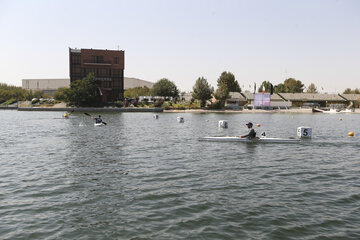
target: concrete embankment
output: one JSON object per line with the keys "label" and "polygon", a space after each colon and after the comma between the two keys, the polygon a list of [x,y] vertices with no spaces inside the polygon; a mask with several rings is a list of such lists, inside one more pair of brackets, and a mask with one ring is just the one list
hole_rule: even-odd
{"label": "concrete embankment", "polygon": [[19,108],[17,106],[13,107],[14,106],[0,106],[0,110],[16,110]]}
{"label": "concrete embankment", "polygon": [[176,110],[164,110],[164,112],[190,113],[312,113],[312,109],[308,108],[302,108],[304,109],[296,108],[290,108],[288,109],[282,109],[266,110],[258,109],[250,110],[246,109],[242,110],[212,110],[196,109]]}
{"label": "concrete embankment", "polygon": [[64,112],[65,111],[69,112],[73,110],[76,112],[161,112],[164,110],[161,108],[98,108],[92,107],[72,108],[61,108],[41,107],[20,107],[19,106],[18,111],[60,111]]}

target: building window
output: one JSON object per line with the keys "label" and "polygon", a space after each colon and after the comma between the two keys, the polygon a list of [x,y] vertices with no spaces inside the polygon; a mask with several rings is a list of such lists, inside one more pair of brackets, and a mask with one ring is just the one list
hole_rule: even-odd
{"label": "building window", "polygon": [[73,54],[72,57],[72,64],[75,65],[80,65],[81,63],[81,56],[76,54]]}
{"label": "building window", "polygon": [[73,69],[73,73],[76,74],[81,74],[82,70],[80,67],[74,67]]}
{"label": "building window", "polygon": [[112,72],[112,76],[116,76],[120,75],[120,70],[118,69],[113,69]]}
{"label": "building window", "polygon": [[119,62],[119,58],[118,57],[114,57],[114,64],[118,64]]}
{"label": "building window", "polygon": [[95,63],[104,63],[104,56],[92,56],[92,62]]}

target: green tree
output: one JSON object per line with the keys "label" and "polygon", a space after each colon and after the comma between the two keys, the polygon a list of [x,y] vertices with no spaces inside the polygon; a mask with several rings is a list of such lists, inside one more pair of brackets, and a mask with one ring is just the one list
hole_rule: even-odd
{"label": "green tree", "polygon": [[285,87],[283,83],[281,83],[279,84],[274,87],[274,91],[277,93],[284,93],[285,91]]}
{"label": "green tree", "polygon": [[287,93],[302,93],[304,89],[304,85],[300,80],[296,80],[293,78],[289,78],[284,81],[284,92]]}
{"label": "green tree", "polygon": [[175,83],[165,78],[161,79],[154,84],[152,88],[152,95],[155,96],[170,97],[177,98],[179,95],[179,91]]}
{"label": "green tree", "polygon": [[65,91],[67,99],[67,103],[68,101],[71,105],[80,106],[78,107],[92,106],[96,105],[96,94],[97,88],[96,86],[94,74],[90,73],[85,78],[71,82],[69,90]]}
{"label": "green tree", "polygon": [[311,83],[308,87],[306,91],[308,93],[318,93],[317,89],[314,83]]}
{"label": "green tree", "polygon": [[357,88],[353,90],[349,88],[346,88],[344,92],[342,93],[345,94],[360,94],[360,90]]}
{"label": "green tree", "polygon": [[265,92],[270,93],[271,83],[268,81],[263,81],[263,82],[259,88],[258,87],[258,92],[262,92],[263,90],[263,86],[265,86]]}
{"label": "green tree", "polygon": [[224,71],[220,76],[218,80],[217,79],[217,83],[218,89],[222,84],[228,90],[226,91],[233,92],[241,92],[241,89],[237,80],[235,80],[235,76],[230,72],[228,72]]}
{"label": "green tree", "polygon": [[199,100],[200,100],[201,107],[205,107],[206,101],[212,98],[212,95],[214,91],[213,86],[212,88],[204,77],[199,77],[196,82],[193,88],[192,98]]}
{"label": "green tree", "polygon": [[71,89],[66,87],[61,88],[57,89],[57,90],[54,94],[54,98],[57,100],[67,102],[69,101],[69,98],[72,93]]}
{"label": "green tree", "polygon": [[229,91],[227,87],[223,84],[219,86],[218,87],[215,93],[215,98],[220,101],[224,105],[226,99],[229,98]]}
{"label": "green tree", "polygon": [[10,100],[14,101],[29,100],[32,98],[32,92],[28,90],[24,89],[20,87],[8,85],[4,83],[0,83],[0,103],[5,102]]}
{"label": "green tree", "polygon": [[124,96],[126,98],[139,98],[139,96],[150,96],[151,94],[151,89],[145,86],[143,87],[138,87],[130,88],[126,90],[125,89]]}

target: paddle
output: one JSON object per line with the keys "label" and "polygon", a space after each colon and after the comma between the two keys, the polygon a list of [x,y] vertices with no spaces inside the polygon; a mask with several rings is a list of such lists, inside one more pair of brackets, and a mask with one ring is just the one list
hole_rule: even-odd
{"label": "paddle", "polygon": [[[85,115],[92,117],[89,113],[84,112]],[[107,123],[102,121],[103,124],[106,125],[107,125]]]}

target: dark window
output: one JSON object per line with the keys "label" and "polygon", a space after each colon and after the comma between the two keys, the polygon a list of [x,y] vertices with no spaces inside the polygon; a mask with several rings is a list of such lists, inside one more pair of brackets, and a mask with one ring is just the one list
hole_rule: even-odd
{"label": "dark window", "polygon": [[120,70],[118,69],[113,69],[112,72],[112,76],[116,76],[120,75]]}
{"label": "dark window", "polygon": [[119,58],[118,57],[114,57],[114,64],[118,64],[119,62]]}
{"label": "dark window", "polygon": [[92,62],[95,63],[104,63],[104,57],[102,56],[92,56]]}
{"label": "dark window", "polygon": [[95,75],[95,69],[89,68],[87,69],[86,70],[86,74],[90,73],[94,73]]}
{"label": "dark window", "polygon": [[81,70],[83,70],[79,67],[74,67],[73,69],[73,73],[76,74],[81,74]]}
{"label": "dark window", "polygon": [[81,63],[81,56],[77,54],[72,54],[72,58],[71,56],[72,60],[72,64],[75,65],[80,65]]}

